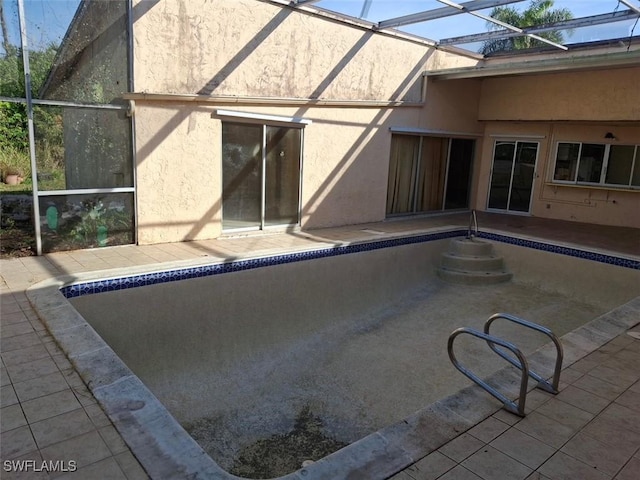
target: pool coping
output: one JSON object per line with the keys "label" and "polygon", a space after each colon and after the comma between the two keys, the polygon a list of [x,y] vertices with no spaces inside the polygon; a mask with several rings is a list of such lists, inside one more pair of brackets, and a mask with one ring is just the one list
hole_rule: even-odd
{"label": "pool coping", "polygon": [[[152,478],[193,478],[238,479],[217,465],[189,435],[160,402],[73,307],[62,292],[71,285],[86,285],[82,294],[98,293],[106,280],[120,278],[115,272],[124,272],[128,278],[140,278],[140,282],[129,282],[127,289],[150,284],[145,282],[171,281],[246,269],[414,243],[457,237],[466,234],[466,230],[451,226],[426,231],[386,234],[375,239],[350,242],[329,242],[317,239],[325,244],[291,250],[286,254],[265,253],[238,257],[230,260],[208,258],[132,268],[108,270],[72,276],[60,276],[35,284],[26,291],[30,302],[133,452]],[[280,478],[289,480],[324,479],[346,479],[353,475],[373,480],[386,478],[405,468],[502,408],[476,384],[427,406],[397,423],[381,429],[314,463]],[[565,353],[565,368],[635,325],[640,314],[640,296],[561,337]],[[619,265],[640,270],[640,260],[624,255],[536,239],[485,229],[479,237],[607,263],[619,258]],[[512,399],[519,394],[520,372],[509,365],[487,378],[488,383],[497,384]],[[527,358],[534,371],[553,363],[555,352],[553,345],[546,345]],[[202,268],[213,265],[221,266],[208,270]],[[121,289],[113,282],[113,290]],[[171,272],[163,277],[157,274]]]}

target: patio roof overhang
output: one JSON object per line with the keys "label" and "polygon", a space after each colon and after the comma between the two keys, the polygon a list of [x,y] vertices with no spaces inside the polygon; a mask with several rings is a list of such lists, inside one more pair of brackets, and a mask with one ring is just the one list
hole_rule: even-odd
{"label": "patio roof overhang", "polygon": [[[592,46],[586,54],[580,54],[577,48],[568,53],[576,52],[572,55],[563,54],[554,56],[543,56],[528,58],[510,56],[508,61],[501,61],[497,59],[488,59],[476,66],[423,72],[424,77],[443,80],[448,80],[517,75],[553,72],[564,72],[632,67],[640,67],[640,40],[632,45],[624,45],[621,38],[618,42],[618,51],[609,51],[593,54],[597,46]],[[607,41],[606,45],[611,45],[612,41]]]}

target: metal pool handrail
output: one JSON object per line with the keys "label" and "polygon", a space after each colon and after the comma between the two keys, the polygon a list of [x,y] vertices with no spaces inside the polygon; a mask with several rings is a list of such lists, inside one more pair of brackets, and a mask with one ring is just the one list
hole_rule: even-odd
{"label": "metal pool handrail", "polygon": [[473,237],[478,235],[478,226],[476,213],[475,209],[472,209],[470,213],[468,229],[466,239],[470,239]]}
{"label": "metal pool handrail", "polygon": [[[528,375],[538,381],[537,387],[552,394],[557,394],[558,390],[560,375],[563,359],[563,349],[559,340],[553,332],[547,328],[537,324],[506,313],[496,313],[489,318],[485,323],[484,328],[484,333],[490,336],[490,327],[493,322],[498,319],[503,319],[526,327],[542,333],[548,336],[554,343],[557,353],[552,384],[535,372],[529,369]],[[516,360],[497,348],[494,343],[489,343],[489,347],[496,353],[514,366],[518,367]]]}
{"label": "metal pool handrail", "polygon": [[[455,329],[451,334],[448,341],[448,351],[449,357],[452,363],[459,371],[472,380],[489,393],[503,403],[505,409],[524,418],[525,414],[525,406],[529,372],[528,364],[522,352],[514,345],[497,337],[466,327]],[[507,360],[522,371],[522,375],[520,387],[520,393],[517,405],[491,386],[470,370],[463,366],[456,358],[453,349],[453,343],[456,337],[462,334],[467,334],[485,340],[491,347],[496,352],[495,345],[499,345],[509,350],[514,353],[520,362],[518,365],[510,356]]]}

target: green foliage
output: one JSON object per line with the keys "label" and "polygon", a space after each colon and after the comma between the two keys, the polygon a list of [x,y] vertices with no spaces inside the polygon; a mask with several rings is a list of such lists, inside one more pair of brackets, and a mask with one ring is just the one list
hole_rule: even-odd
{"label": "green foliage", "polygon": [[5,102],[0,102],[0,149],[4,150],[8,148],[23,151],[28,151],[29,142],[28,140],[27,119],[24,104]]}
{"label": "green foliage", "polygon": [[[503,6],[494,8],[489,16],[506,23],[521,28],[536,26],[573,19],[573,13],[565,8],[553,9],[554,0],[531,0],[529,7],[521,13],[512,6]],[[484,55],[502,51],[519,50],[546,45],[544,43],[527,36],[509,38],[485,41],[480,51]],[[536,34],[553,42],[560,43],[564,42],[564,34],[560,31],[552,31]],[[504,28],[488,21],[487,26],[490,30],[498,30]]]}
{"label": "green foliage", "polygon": [[[36,140],[35,144],[36,148],[36,155],[39,172],[49,175],[59,170],[64,172],[64,162],[63,121],[62,108],[58,107],[44,106],[34,106],[34,127]],[[49,188],[40,188],[43,190]]]}
{"label": "green foliage", "polygon": [[4,57],[0,58],[0,96],[13,97],[25,97],[24,80],[22,58],[20,50],[14,46],[10,46]]}
{"label": "green foliage", "polygon": [[[25,98],[25,87],[23,71],[22,51],[18,48],[14,46],[10,46],[9,50],[4,57],[0,57],[0,96],[21,98]],[[43,50],[29,51],[29,62],[31,78],[31,95],[37,98],[39,90],[43,85],[47,78],[57,52],[58,46],[52,43]]]}
{"label": "green foliage", "polygon": [[79,215],[79,219],[68,232],[61,232],[66,238],[76,242],[80,246],[84,248],[91,246],[104,246],[99,244],[99,230],[103,228],[106,235],[121,234],[130,235],[132,222],[131,215],[124,210],[119,210],[115,208],[106,208],[102,200],[88,200],[82,202],[82,210]]}
{"label": "green foliage", "polygon": [[39,96],[39,92],[48,77],[51,67],[55,59],[59,46],[53,43],[43,50],[33,51],[29,51],[29,62],[31,77],[31,86],[32,94],[35,98]]}
{"label": "green foliage", "polygon": [[[30,185],[31,171],[29,152],[28,125],[25,103],[0,102],[0,180],[4,180],[6,175],[14,173],[25,178],[25,184]],[[43,139],[42,145],[38,152],[38,159],[42,158],[43,165],[49,166],[51,171],[61,168],[62,131],[61,116],[57,109],[37,108],[37,113],[34,117],[34,124]],[[22,50],[10,44],[5,54],[0,60],[0,96],[18,98],[25,98],[25,85],[23,71]],[[43,50],[29,52],[29,60],[31,76],[31,93],[35,97],[46,80],[57,51],[58,46],[51,44]],[[2,186],[3,192],[8,187]]]}
{"label": "green foliage", "polygon": [[18,149],[10,145],[3,145],[0,149],[0,180],[4,180],[7,175],[18,175],[24,178],[25,180],[30,178],[30,158],[27,150],[22,149]]}

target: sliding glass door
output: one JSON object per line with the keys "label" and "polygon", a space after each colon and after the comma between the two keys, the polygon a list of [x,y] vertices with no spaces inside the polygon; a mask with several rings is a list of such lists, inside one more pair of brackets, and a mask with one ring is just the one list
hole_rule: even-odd
{"label": "sliding glass door", "polygon": [[242,124],[222,122],[222,136],[223,192],[222,205],[223,229],[258,229],[270,226],[297,224],[299,220],[299,199],[302,129],[263,125]]}
{"label": "sliding glass door", "polygon": [[488,208],[507,211],[528,213],[530,208],[538,149],[538,142],[496,141],[495,145],[488,204]]}
{"label": "sliding glass door", "polygon": [[388,216],[438,211],[462,208],[468,208],[470,182],[475,140],[465,139],[404,135],[393,135],[389,168],[388,189],[386,212]]}

